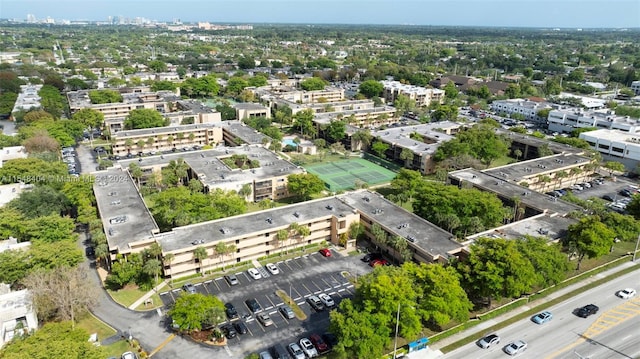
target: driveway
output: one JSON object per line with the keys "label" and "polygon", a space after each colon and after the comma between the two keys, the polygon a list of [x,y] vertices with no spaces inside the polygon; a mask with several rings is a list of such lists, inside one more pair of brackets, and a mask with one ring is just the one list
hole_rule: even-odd
{"label": "driveway", "polygon": [[98,164],[96,159],[95,154],[88,145],[82,143],[77,146],[76,151],[77,155],[77,159],[79,162],[79,173],[86,174],[96,171]]}

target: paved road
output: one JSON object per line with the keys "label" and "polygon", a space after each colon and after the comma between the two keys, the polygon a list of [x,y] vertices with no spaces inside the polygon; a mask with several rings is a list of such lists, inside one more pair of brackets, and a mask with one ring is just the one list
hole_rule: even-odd
{"label": "paved road", "polygon": [[98,165],[95,156],[93,152],[88,145],[83,144],[79,144],[76,149],[77,159],[79,162],[79,167],[78,172],[84,174],[88,174],[95,171]]}
{"label": "paved road", "polygon": [[[442,357],[447,359],[478,358],[504,358],[508,356],[502,351],[503,346],[514,340],[523,340],[528,343],[528,350],[517,357],[522,358],[568,359],[578,357],[573,353],[576,349],[584,358],[636,358],[640,353],[640,336],[636,331],[635,335],[629,336],[629,328],[640,326],[640,296],[628,301],[614,296],[617,290],[627,287],[640,288],[640,277],[637,272],[632,272],[549,308],[554,316],[552,321],[539,326],[526,318],[500,330],[501,344],[483,351],[473,342]],[[601,308],[597,314],[584,319],[573,314],[575,309],[590,303],[597,304]]]}

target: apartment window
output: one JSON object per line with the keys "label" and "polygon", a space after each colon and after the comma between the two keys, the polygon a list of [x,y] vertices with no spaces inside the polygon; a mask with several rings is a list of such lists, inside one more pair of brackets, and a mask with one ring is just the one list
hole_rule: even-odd
{"label": "apartment window", "polygon": [[621,148],[612,147],[612,151],[620,153],[622,153],[625,151]]}
{"label": "apartment window", "polygon": [[346,228],[346,221],[340,221],[339,224],[339,228],[342,229]]}
{"label": "apartment window", "polygon": [[598,147],[600,149],[604,149],[609,150],[609,145],[603,144],[599,144]]}

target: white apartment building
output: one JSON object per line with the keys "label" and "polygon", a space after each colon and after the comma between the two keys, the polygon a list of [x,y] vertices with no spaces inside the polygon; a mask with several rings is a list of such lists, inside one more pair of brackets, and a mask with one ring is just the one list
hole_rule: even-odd
{"label": "white apartment building", "polygon": [[628,116],[618,116],[612,111],[585,111],[581,109],[573,108],[569,109],[560,109],[550,111],[548,118],[549,131],[562,133],[571,133],[575,128],[594,127],[605,129],[617,130],[630,133],[634,133],[640,130],[638,119],[631,118]]}
{"label": "white apartment building", "polygon": [[17,335],[22,335],[34,331],[38,328],[38,321],[32,301],[31,296],[28,290],[11,291],[9,285],[0,282],[0,348],[13,339]]}
{"label": "white apartment building", "polygon": [[40,101],[41,99],[38,93],[42,87],[42,85],[21,85],[20,88],[20,93],[19,93],[13,108],[12,113],[13,114],[19,111],[28,111],[42,107]]}
{"label": "white apartment building", "polygon": [[640,95],[640,81],[633,81],[631,85],[631,89],[634,91],[635,95]]}
{"label": "white apartment building", "polygon": [[547,118],[540,118],[537,114],[540,110],[552,108],[551,104],[546,102],[538,102],[525,99],[509,99],[505,100],[494,101],[491,105],[491,109],[497,113],[505,113],[509,115],[514,114],[520,114],[524,116],[525,120],[539,122],[545,122]]}
{"label": "white apartment building", "polygon": [[591,148],[600,152],[605,160],[611,160],[623,163],[628,169],[633,170],[640,162],[640,134],[626,132],[618,130],[601,129],[582,133],[578,137],[588,142]]}
{"label": "white apartment building", "polygon": [[444,90],[427,88],[405,84],[398,81],[392,81],[386,80],[381,82],[383,85],[383,98],[388,103],[393,103],[401,94],[415,101],[417,106],[428,106],[433,102],[443,103],[445,91]]}

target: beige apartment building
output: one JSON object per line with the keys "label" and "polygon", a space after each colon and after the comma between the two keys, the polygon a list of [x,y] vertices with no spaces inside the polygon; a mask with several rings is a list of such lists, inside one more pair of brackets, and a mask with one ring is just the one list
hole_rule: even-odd
{"label": "beige apartment building", "polygon": [[112,151],[114,156],[126,156],[140,153],[147,154],[153,154],[157,152],[173,151],[187,149],[198,148],[207,145],[215,146],[223,141],[223,131],[220,124],[212,123],[203,123],[201,124],[162,127],[134,130],[127,130],[114,133],[111,137],[112,141]]}
{"label": "beige apartment building", "polygon": [[410,99],[415,101],[416,105],[420,107],[429,105],[434,102],[443,104],[445,91],[438,89],[426,88],[402,83],[398,81],[380,81],[383,85],[383,98],[388,103],[392,103],[401,95],[408,97]]}

